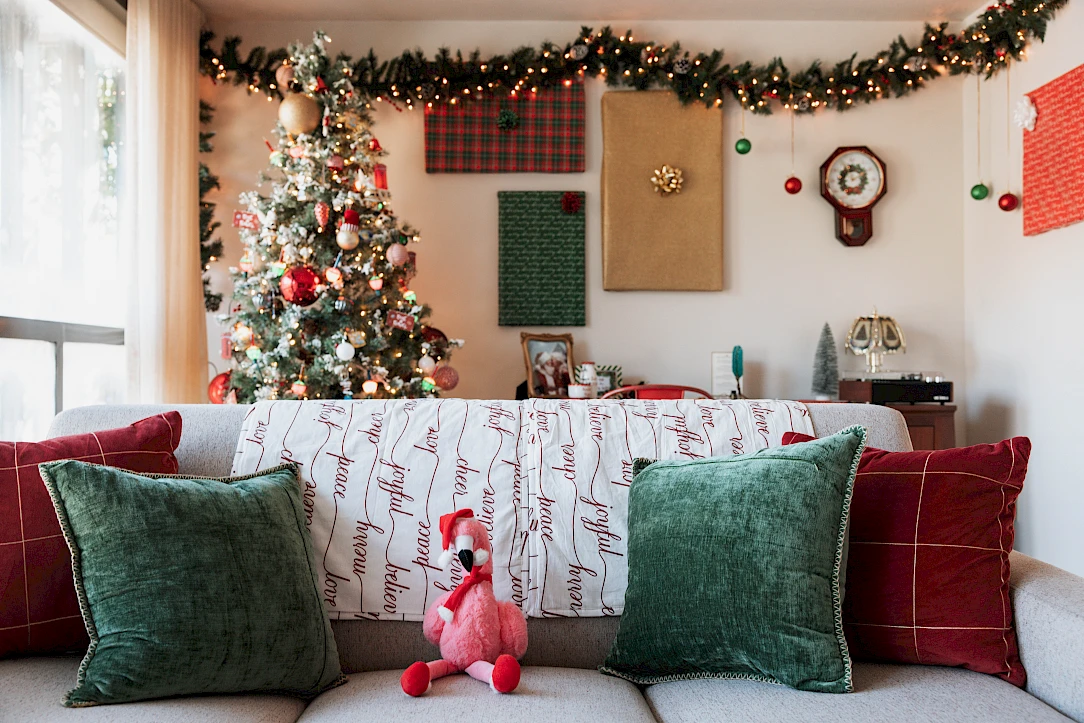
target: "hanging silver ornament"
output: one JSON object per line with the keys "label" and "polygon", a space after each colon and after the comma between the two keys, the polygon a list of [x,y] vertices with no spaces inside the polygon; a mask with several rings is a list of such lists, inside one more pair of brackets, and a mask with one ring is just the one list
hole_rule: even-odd
{"label": "hanging silver ornament", "polygon": [[685,75],[691,70],[692,64],[690,60],[685,56],[674,61],[673,66],[673,73],[680,75]]}
{"label": "hanging silver ornament", "polygon": [[421,99],[426,101],[431,100],[436,96],[436,87],[430,83],[426,83],[421,86],[420,95]]}
{"label": "hanging silver ornament", "polygon": [[569,51],[569,54],[572,59],[578,61],[582,61],[588,54],[589,50],[586,44],[579,43],[572,46]]}

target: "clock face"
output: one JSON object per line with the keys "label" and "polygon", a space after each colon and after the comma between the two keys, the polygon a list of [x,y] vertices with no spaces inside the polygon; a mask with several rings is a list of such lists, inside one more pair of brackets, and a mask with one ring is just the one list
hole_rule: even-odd
{"label": "clock face", "polygon": [[825,185],[833,199],[843,207],[858,209],[871,205],[879,196],[884,187],[883,169],[880,163],[870,155],[862,151],[854,150],[843,153],[836,157],[826,172]]}

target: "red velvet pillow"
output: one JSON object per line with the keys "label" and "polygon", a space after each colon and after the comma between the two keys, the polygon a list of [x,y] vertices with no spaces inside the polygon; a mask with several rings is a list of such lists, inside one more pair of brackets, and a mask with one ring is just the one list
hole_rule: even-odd
{"label": "red velvet pillow", "polygon": [[137,472],[175,474],[179,468],[174,452],[181,438],[182,422],[178,412],[168,412],[113,430],[57,438],[38,443],[0,442],[0,656],[56,653],[87,648],[88,642],[73,583],[71,559],[51,499],[38,471],[38,463],[73,458],[117,467]]}
{"label": "red velvet pillow", "polygon": [[[892,452],[869,448],[862,455],[854,486],[844,614],[845,632],[853,657],[882,661],[957,666],[998,676],[1022,688],[1026,677],[1018,653],[1009,588],[1009,554],[1013,545],[1016,502],[1024,481],[1032,443],[1024,436],[997,443],[938,451]],[[806,435],[786,433],[783,445],[814,439]]]}

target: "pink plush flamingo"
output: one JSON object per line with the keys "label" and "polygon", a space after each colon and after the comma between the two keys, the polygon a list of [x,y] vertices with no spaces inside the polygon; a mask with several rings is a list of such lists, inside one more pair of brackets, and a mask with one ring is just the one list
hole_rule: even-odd
{"label": "pink plush flamingo", "polygon": [[488,683],[497,692],[510,693],[519,685],[521,667],[517,661],[527,649],[527,629],[525,617],[513,602],[496,600],[493,590],[491,549],[486,528],[475,518],[471,509],[462,509],[440,518],[443,551],[437,563],[445,569],[456,554],[468,574],[456,589],[438,598],[427,611],[423,626],[425,637],[440,649],[442,659],[430,662],[416,661],[401,675],[401,686],[407,695],[420,696],[428,690],[432,680],[463,671],[473,678]]}

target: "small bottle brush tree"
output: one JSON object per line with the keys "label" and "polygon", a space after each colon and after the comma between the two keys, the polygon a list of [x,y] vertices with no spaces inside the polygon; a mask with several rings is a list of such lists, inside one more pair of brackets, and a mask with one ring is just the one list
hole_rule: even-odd
{"label": "small bottle brush tree", "polygon": [[272,183],[269,197],[250,191],[240,198],[259,222],[241,230],[244,251],[237,268],[230,268],[234,286],[229,312],[219,318],[230,325],[233,354],[229,398],[240,402],[273,399],[434,396],[455,386],[459,375],[446,363],[451,349],[462,343],[423,323],[430,311],[408,286],[415,272],[414,256],[405,245],[419,240],[417,233],[392,213],[385,166],[378,161],[384,150],[370,131],[369,103],[353,90],[351,66],[342,57],[331,59],[324,48],[329,38],[318,32],[310,46],[292,45],[276,76],[285,97],[279,112],[276,148],[269,144],[271,172],[260,179]]}
{"label": "small bottle brush tree", "polygon": [[813,372],[812,392],[817,399],[835,399],[839,393],[838,357],[834,338],[829,323],[824,323],[815,354]]}

